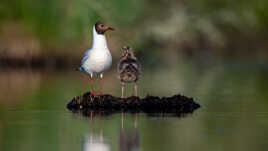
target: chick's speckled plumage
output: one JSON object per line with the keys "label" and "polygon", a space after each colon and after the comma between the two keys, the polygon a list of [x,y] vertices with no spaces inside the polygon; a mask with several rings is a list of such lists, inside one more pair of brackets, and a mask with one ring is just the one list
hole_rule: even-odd
{"label": "chick's speckled plumage", "polygon": [[123,52],[123,53],[117,67],[118,75],[118,77],[122,83],[126,83],[137,82],[139,78],[141,71],[141,66],[139,62],[136,58],[133,52],[131,47],[126,46],[122,48]]}

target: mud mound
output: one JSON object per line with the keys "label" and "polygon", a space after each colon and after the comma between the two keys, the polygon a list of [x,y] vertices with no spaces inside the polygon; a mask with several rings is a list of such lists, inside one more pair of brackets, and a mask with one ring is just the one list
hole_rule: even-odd
{"label": "mud mound", "polygon": [[67,105],[68,109],[74,112],[81,112],[85,114],[92,112],[101,112],[104,114],[110,114],[114,113],[123,112],[135,113],[142,112],[150,114],[155,113],[170,113],[178,115],[183,115],[188,113],[192,113],[192,112],[200,107],[200,105],[194,102],[193,98],[189,98],[180,94],[169,97],[147,96],[145,98],[141,98],[133,96],[124,99],[107,94],[99,96],[93,96],[89,91],[83,95],[73,98]]}

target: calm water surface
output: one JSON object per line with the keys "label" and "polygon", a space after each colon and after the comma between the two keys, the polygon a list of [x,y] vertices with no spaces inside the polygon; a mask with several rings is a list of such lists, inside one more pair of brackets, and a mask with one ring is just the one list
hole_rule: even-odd
{"label": "calm water surface", "polygon": [[[153,151],[204,150],[223,151],[230,150],[241,151],[268,150],[268,71],[266,66],[250,65],[232,65],[216,66],[203,68],[192,65],[184,65],[175,69],[166,69],[159,71],[144,72],[140,84],[140,95],[144,96],[148,94],[154,95],[167,96],[178,93],[193,97],[203,106],[193,114],[182,118],[166,116],[160,116],[150,117],[145,114],[115,114],[107,117],[92,114],[92,117],[85,117],[70,112],[64,107],[72,97],[82,94],[89,89],[88,79],[82,74],[72,71],[35,71],[24,69],[9,69],[1,70],[0,75],[0,150],[9,151],[45,151],[49,150],[62,151],[70,150],[83,151],[89,150],[93,151],[123,151],[132,150]],[[105,92],[120,96],[120,87],[115,74],[111,72],[105,75]],[[132,94],[132,86],[128,86],[128,95]]]}

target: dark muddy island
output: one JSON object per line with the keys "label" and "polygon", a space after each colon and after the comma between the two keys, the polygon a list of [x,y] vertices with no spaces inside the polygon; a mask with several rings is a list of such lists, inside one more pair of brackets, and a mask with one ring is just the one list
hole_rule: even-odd
{"label": "dark muddy island", "polygon": [[135,113],[142,112],[150,114],[153,113],[171,113],[179,116],[184,115],[188,113],[194,113],[192,112],[200,107],[200,105],[194,102],[193,98],[191,98],[181,95],[176,95],[169,97],[146,96],[145,98],[141,98],[133,96],[126,98],[121,98],[117,97],[107,94],[99,96],[94,96],[89,92],[88,92],[80,96],[73,98],[67,105],[68,109],[74,112],[81,112],[86,115],[87,113],[94,112],[101,112],[105,114],[110,114],[114,113],[123,112]]}

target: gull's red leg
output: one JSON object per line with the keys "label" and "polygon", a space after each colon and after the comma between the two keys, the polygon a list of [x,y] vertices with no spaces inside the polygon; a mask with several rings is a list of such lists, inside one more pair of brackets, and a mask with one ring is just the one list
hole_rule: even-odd
{"label": "gull's red leg", "polygon": [[101,73],[100,78],[100,94],[98,95],[102,95],[103,93],[103,75]]}
{"label": "gull's red leg", "polygon": [[93,75],[90,75],[90,80],[91,92],[90,92],[93,96],[97,96],[97,95],[94,91],[94,80]]}

